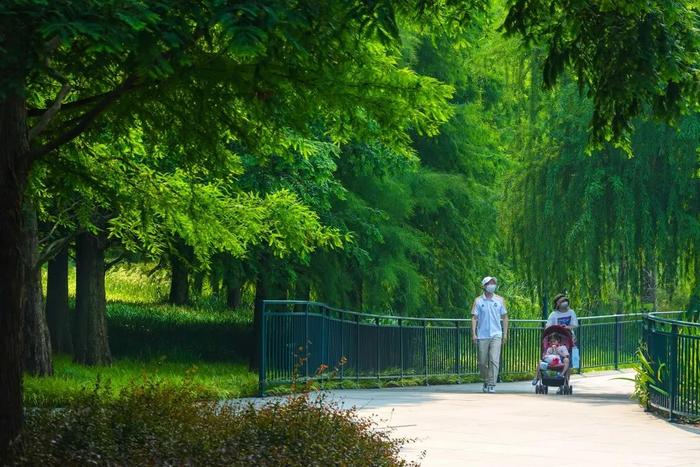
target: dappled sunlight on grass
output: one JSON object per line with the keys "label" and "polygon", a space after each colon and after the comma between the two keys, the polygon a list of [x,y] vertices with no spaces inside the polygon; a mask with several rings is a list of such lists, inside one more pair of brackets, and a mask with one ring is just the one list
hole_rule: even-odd
{"label": "dappled sunlight on grass", "polygon": [[204,399],[227,399],[255,395],[257,388],[257,374],[248,371],[247,366],[243,364],[213,363],[199,362],[195,364],[191,363],[171,362],[164,360],[141,361],[126,359],[116,360],[111,367],[87,367],[73,363],[69,356],[56,356],[54,363],[54,375],[50,377],[40,378],[25,375],[24,382],[25,391],[24,395],[25,403],[28,407],[62,406],[71,401],[83,391],[91,391],[99,380],[101,385],[108,384],[117,391],[141,382],[146,377],[174,384],[182,384],[186,377],[190,377],[200,391],[200,396]]}

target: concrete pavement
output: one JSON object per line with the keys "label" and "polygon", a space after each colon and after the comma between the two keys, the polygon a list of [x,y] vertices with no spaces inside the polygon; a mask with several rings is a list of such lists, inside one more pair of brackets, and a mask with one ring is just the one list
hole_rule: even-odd
{"label": "concrete pavement", "polygon": [[495,394],[483,394],[479,384],[359,390],[337,390],[328,392],[328,397],[347,407],[356,406],[362,415],[372,415],[378,420],[380,429],[390,429],[394,436],[414,438],[415,442],[406,446],[402,452],[406,459],[419,460],[425,466],[532,466],[553,465],[580,466],[700,466],[700,428],[671,424],[656,416],[644,412],[635,401],[629,399],[633,386],[633,382],[617,379],[634,377],[632,372],[605,372],[572,376],[573,396],[558,396],[551,389],[548,395],[537,395],[529,382],[500,383]]}

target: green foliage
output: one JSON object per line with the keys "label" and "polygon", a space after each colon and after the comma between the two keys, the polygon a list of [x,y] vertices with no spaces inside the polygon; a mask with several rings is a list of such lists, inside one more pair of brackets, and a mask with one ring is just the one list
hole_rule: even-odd
{"label": "green foliage", "polygon": [[[694,5],[628,2],[606,4],[522,2],[487,6],[481,1],[341,1],[187,2],[168,5],[161,2],[60,2],[50,9],[39,0],[5,2],[0,9],[3,26],[23,41],[3,43],[16,73],[3,75],[3,90],[13,83],[25,94],[32,124],[51,103],[62,83],[73,86],[64,104],[43,135],[34,142],[38,156],[32,188],[46,230],[63,239],[107,220],[111,257],[127,254],[163,265],[179,256],[190,270],[244,287],[265,286],[267,298],[312,298],[350,308],[410,315],[463,316],[484,274],[497,275],[515,317],[538,317],[541,294],[568,288],[586,308],[602,309],[648,301],[651,288],[657,304],[684,304],[700,278],[696,115],[675,118],[690,105],[696,90],[690,83],[697,54]],[[592,154],[588,142],[591,121],[595,141],[629,137],[626,150],[600,144]],[[83,123],[97,103],[106,105],[98,120],[90,120],[73,140],[60,137]],[[648,113],[676,120],[678,133],[664,125],[632,119]],[[130,323],[145,341],[152,322]],[[505,37],[492,26],[503,22],[507,32],[524,37]],[[42,150],[58,140],[61,150],[45,155]],[[123,291],[121,300],[130,302],[141,291]],[[33,52],[23,57],[13,52],[27,45]],[[160,274],[158,296],[168,278]]]}
{"label": "green foliage", "polygon": [[675,2],[634,0],[589,2],[584,0],[561,2],[518,0],[513,2],[503,26],[508,33],[521,35],[527,43],[545,44],[547,50],[543,65],[544,84],[551,89],[567,68],[576,75],[579,91],[592,99],[593,111],[590,119],[593,141],[599,143],[631,136],[632,120],[645,113],[648,108],[657,116],[674,121],[689,109],[696,109],[698,92],[696,64],[700,53],[698,23],[698,7],[695,1],[688,0]]}
{"label": "green foliage", "polygon": [[433,136],[450,115],[451,87],[402,65],[397,45],[399,20],[456,32],[482,3],[414,1],[396,5],[392,2],[294,2],[186,2],[173,5],[157,1],[120,3],[85,1],[56,3],[48,10],[44,1],[6,1],[0,10],[2,28],[12,40],[3,41],[2,77],[2,93],[26,99],[31,119],[43,115],[60,87],[69,94],[41,137],[34,141],[30,158],[38,160],[61,147],[34,172],[34,196],[41,199],[43,219],[62,228],[51,231],[63,239],[78,229],[96,230],[106,219],[110,236],[123,249],[153,258],[177,255],[176,245],[183,242],[194,251],[188,265],[205,270],[212,255],[223,252],[240,259],[254,247],[280,257],[293,255],[304,262],[315,248],[341,248],[344,239],[335,230],[322,227],[316,214],[298,201],[305,193],[286,187],[264,193],[240,190],[241,155],[248,154],[263,162],[275,158],[308,158],[319,151],[356,141],[381,144],[398,155],[411,156],[409,131]]}
{"label": "green foliage", "polygon": [[20,439],[14,446],[10,465],[56,465],[98,463],[125,465],[169,465],[187,463],[202,465],[279,465],[300,466],[312,463],[320,465],[409,465],[399,457],[399,450],[406,440],[391,438],[387,431],[377,429],[376,422],[359,416],[354,409],[342,409],[320,398],[315,400],[303,395],[269,403],[263,406],[222,404],[201,401],[196,383],[191,381],[176,386],[151,378],[117,391],[109,386],[98,385],[61,410],[33,410],[28,413],[25,428]]}
{"label": "green foliage", "polygon": [[665,364],[656,365],[649,359],[647,350],[643,344],[637,351],[636,354],[638,361],[634,366],[635,372],[635,377],[627,380],[634,381],[635,387],[633,395],[639,402],[641,406],[648,408],[650,403],[650,389],[652,389],[660,395],[669,396],[668,392],[662,388],[662,376],[666,369]]}
{"label": "green foliage", "polygon": [[[512,209],[511,225],[515,251],[533,285],[543,292],[569,290],[590,305],[599,300],[626,299],[627,303],[656,302],[657,306],[683,308],[696,280],[698,239],[700,235],[699,206],[698,160],[696,156],[698,119],[696,115],[685,117],[676,130],[662,124],[647,122],[640,123],[631,140],[631,155],[609,146],[590,155],[586,149],[586,122],[590,109],[589,102],[577,97],[570,83],[547,99],[550,108],[538,116],[538,133],[509,199]],[[667,289],[670,295],[666,296],[656,289]]]}
{"label": "green foliage", "polygon": [[[336,176],[347,193],[337,197],[327,222],[353,234],[353,242],[342,251],[329,253],[321,251],[313,255],[309,271],[304,273],[311,277],[312,289],[319,300],[360,309],[390,312],[400,315],[463,316],[469,303],[478,290],[478,278],[488,273],[506,273],[506,269],[499,266],[494,253],[504,238],[500,236],[496,209],[498,188],[506,157],[494,122],[484,117],[490,103],[471,97],[483,92],[483,85],[466,78],[480,72],[471,63],[477,53],[452,42],[446,36],[435,42],[424,36],[410,37],[412,48],[405,46],[404,54],[417,71],[446,80],[455,86],[456,95],[452,118],[443,126],[441,134],[431,138],[414,135],[415,157],[402,160],[387,147],[370,144],[353,144],[343,148]],[[496,80],[488,85],[501,86]]]}

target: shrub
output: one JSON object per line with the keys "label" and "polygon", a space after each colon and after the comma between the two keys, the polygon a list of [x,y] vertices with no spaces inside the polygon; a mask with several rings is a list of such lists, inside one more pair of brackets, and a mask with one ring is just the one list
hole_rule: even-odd
{"label": "shrub", "polygon": [[122,390],[114,397],[104,394],[112,392],[111,387],[98,385],[62,410],[35,409],[28,412],[25,428],[19,440],[13,446],[9,464],[50,466],[98,464],[103,465],[275,465],[297,466],[318,465],[409,465],[398,456],[399,450],[406,440],[392,439],[386,431],[377,430],[374,420],[361,417],[353,410],[344,410],[319,398],[303,394],[257,406],[253,404],[226,405],[198,400],[199,391],[193,383],[175,386],[149,379]]}

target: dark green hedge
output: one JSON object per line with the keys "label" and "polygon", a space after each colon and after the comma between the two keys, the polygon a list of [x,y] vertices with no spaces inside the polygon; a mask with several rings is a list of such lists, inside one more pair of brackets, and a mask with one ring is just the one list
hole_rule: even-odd
{"label": "dark green hedge", "polygon": [[177,361],[184,360],[222,361],[247,360],[255,348],[252,325],[238,314],[232,311],[214,311],[164,305],[142,305],[122,303],[109,303],[108,308],[108,329],[111,349],[114,356],[143,359],[162,358]]}

